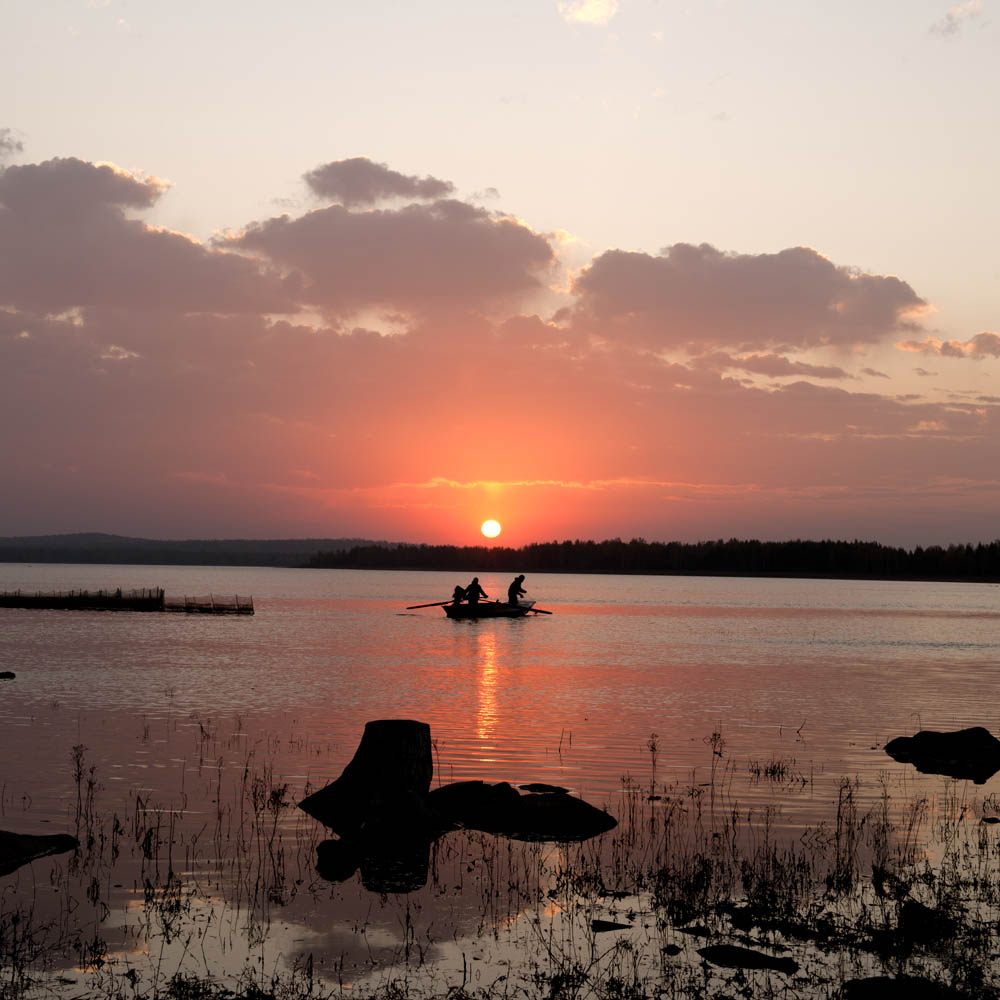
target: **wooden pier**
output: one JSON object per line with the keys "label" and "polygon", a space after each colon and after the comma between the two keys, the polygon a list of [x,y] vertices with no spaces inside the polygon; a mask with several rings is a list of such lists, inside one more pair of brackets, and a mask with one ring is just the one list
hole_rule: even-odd
{"label": "wooden pier", "polygon": [[132,590],[76,590],[47,592],[13,591],[0,592],[0,608],[102,611],[165,612],[254,615],[253,597],[237,595],[220,595],[168,597],[162,588],[147,588]]}

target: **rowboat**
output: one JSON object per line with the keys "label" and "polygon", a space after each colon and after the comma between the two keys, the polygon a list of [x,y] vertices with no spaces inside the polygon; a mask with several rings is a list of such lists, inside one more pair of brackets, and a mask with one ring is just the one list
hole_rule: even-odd
{"label": "rowboat", "polygon": [[513,618],[525,616],[532,608],[535,602],[521,602],[515,606],[495,600],[494,602],[481,602],[474,604],[444,604],[444,610],[448,617],[453,619],[506,618]]}

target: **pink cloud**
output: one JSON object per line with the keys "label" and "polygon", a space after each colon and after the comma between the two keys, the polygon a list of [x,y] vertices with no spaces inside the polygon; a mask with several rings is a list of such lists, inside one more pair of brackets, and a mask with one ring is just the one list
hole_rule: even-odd
{"label": "pink cloud", "polygon": [[[871,343],[907,328],[924,302],[902,280],[855,273],[803,248],[761,256],[726,255],[707,247],[673,247],[661,257],[612,251],[599,255],[577,280],[575,300],[555,318],[522,313],[519,305],[557,266],[552,244],[525,224],[452,200],[360,213],[338,206],[258,223],[213,249],[131,218],[163,196],[163,182],[79,161],[57,160],[0,173],[0,394],[18,421],[0,422],[0,455],[8,487],[0,497],[0,534],[92,529],[156,535],[355,535],[450,541],[489,504],[513,543],[557,536],[711,537],[720,534],[841,534],[924,541],[934,517],[941,533],[990,525],[1000,491],[989,475],[996,468],[1000,407],[990,398],[944,403],[815,384],[850,377],[818,349]],[[397,332],[388,337],[364,328],[349,312],[394,309]],[[307,304],[321,307],[329,321],[276,319]],[[965,345],[988,363],[997,334],[982,334]],[[779,389],[732,377],[747,373],[786,380]]]}
{"label": "pink cloud", "polygon": [[800,348],[831,345],[845,347],[878,342],[895,331],[917,329],[914,319],[927,304],[899,278],[864,274],[836,265],[810,248],[796,247],[773,254],[748,255],[724,253],[708,245],[676,244],[657,256],[613,250],[599,255],[578,277],[573,288],[579,299],[571,314],[573,321],[605,337],[630,340],[652,348],[733,346],[745,351],[789,345]]}
{"label": "pink cloud", "polygon": [[977,360],[1000,357],[1000,335],[994,332],[983,332],[966,341],[950,340],[945,342],[931,337],[921,341],[909,340],[900,342],[896,345],[899,350],[915,353],[935,354],[947,357],[962,358],[971,358]]}
{"label": "pink cloud", "polygon": [[126,308],[139,311],[200,312],[275,312],[295,309],[288,293],[290,282],[262,273],[257,264],[238,255],[209,249],[186,236],[154,228],[127,216],[126,209],[140,210],[153,206],[168,186],[156,177],[141,177],[109,165],[96,165],[76,159],[57,159],[38,164],[6,167],[0,176],[0,302],[41,313],[55,313],[78,307]]}
{"label": "pink cloud", "polygon": [[421,178],[393,170],[383,163],[376,163],[365,157],[356,157],[327,163],[306,173],[304,179],[313,192],[320,196],[350,207],[361,205],[372,205],[378,202],[395,198],[435,200],[451,196],[454,192],[454,185],[450,182],[428,176]]}
{"label": "pink cloud", "polygon": [[267,257],[277,266],[305,276],[302,301],[343,314],[370,307],[387,307],[407,311],[489,305],[539,291],[556,258],[548,240],[517,221],[456,200],[441,200],[428,205],[411,204],[400,209],[352,212],[337,204],[296,218],[284,216],[252,224],[241,234],[226,241],[224,245]]}

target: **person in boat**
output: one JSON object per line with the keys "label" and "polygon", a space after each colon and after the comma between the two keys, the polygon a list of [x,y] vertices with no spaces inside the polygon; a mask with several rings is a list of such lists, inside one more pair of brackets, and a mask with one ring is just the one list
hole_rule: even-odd
{"label": "person in boat", "polygon": [[466,589],[460,585],[456,585],[454,588],[453,593],[452,603],[458,605],[465,599],[466,593]]}
{"label": "person in boat", "polygon": [[488,599],[488,596],[482,588],[479,583],[478,577],[475,577],[465,590],[465,597],[469,604],[474,605],[478,604],[480,597]]}
{"label": "person in boat", "polygon": [[518,598],[526,594],[526,592],[521,585],[525,579],[524,575],[517,575],[508,588],[508,604],[511,606],[517,606],[519,602]]}

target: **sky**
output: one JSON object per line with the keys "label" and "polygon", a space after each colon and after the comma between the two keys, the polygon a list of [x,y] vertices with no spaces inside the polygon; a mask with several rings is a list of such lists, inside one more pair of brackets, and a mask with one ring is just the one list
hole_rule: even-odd
{"label": "sky", "polygon": [[857,538],[910,547],[1000,538],[1000,202],[996,189],[1000,149],[998,0],[845,0],[507,0],[505,4],[222,0],[7,0],[0,104],[0,536],[98,531],[158,538],[347,537],[477,545],[486,518],[503,524],[496,545],[563,539]]}

